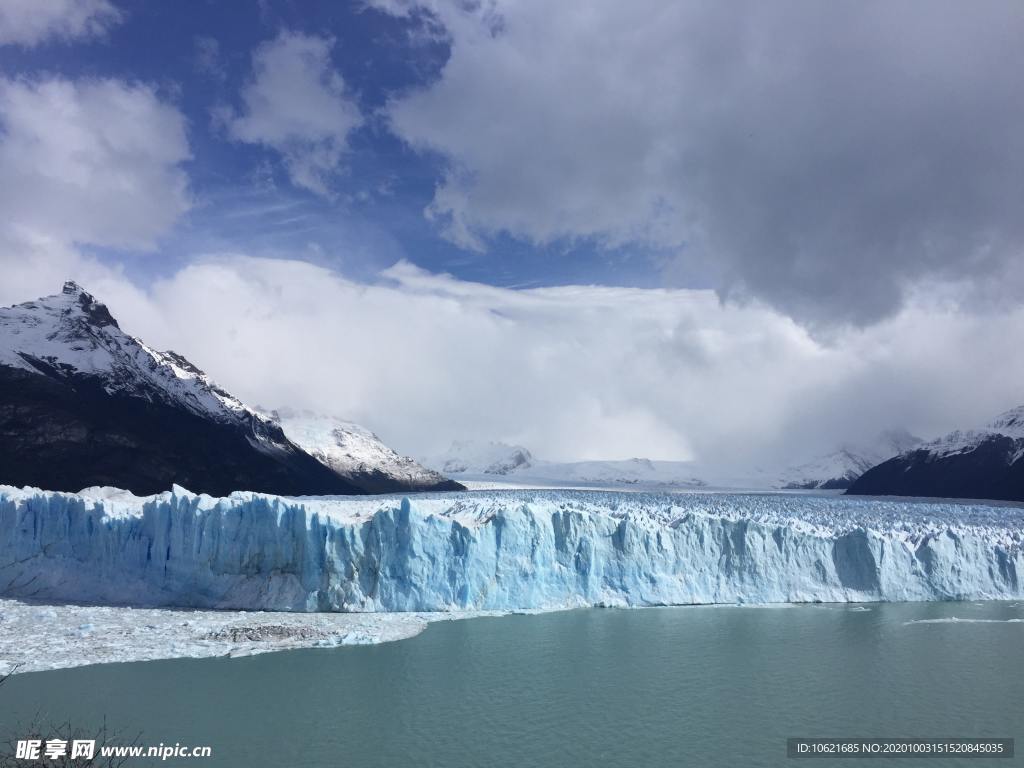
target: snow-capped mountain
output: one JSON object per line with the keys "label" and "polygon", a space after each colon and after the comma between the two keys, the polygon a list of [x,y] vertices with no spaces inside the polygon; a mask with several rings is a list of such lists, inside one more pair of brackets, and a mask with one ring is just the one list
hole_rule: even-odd
{"label": "snow-capped mountain", "polygon": [[937,457],[945,457],[972,452],[991,439],[1002,437],[1018,440],[1024,439],[1024,406],[1019,406],[999,415],[989,423],[977,429],[963,431],[958,430],[930,442],[922,447],[930,451]]}
{"label": "snow-capped mountain", "polygon": [[887,459],[913,449],[921,444],[922,440],[901,429],[884,431],[869,443],[844,445],[834,452],[805,463],[796,465],[785,471],[780,484],[786,488],[819,489],[846,489],[867,470]]}
{"label": "snow-capped mountain", "polygon": [[441,456],[425,460],[426,463],[447,475],[465,475],[469,476],[486,475],[506,476],[515,473],[522,474],[531,468],[534,460],[529,450],[519,446],[498,442],[454,441],[447,452]]}
{"label": "snow-capped mountain", "polygon": [[400,455],[382,442],[376,434],[353,422],[312,412],[282,408],[271,411],[270,416],[279,425],[290,440],[318,460],[342,476],[369,490],[392,491],[397,487],[410,491],[435,490],[460,490],[464,486],[448,479],[438,472],[425,468],[411,458]]}
{"label": "snow-capped mountain", "polygon": [[[201,371],[176,352],[156,352],[137,339],[123,332],[106,307],[73,282],[66,282],[61,293],[0,310],[0,366],[65,380],[88,378],[99,384],[108,395],[127,395],[153,402],[163,402],[217,422],[235,424],[264,421],[231,395],[219,388]],[[263,439],[274,440],[275,436],[259,435]]]}
{"label": "snow-capped mountain", "polygon": [[862,475],[847,491],[852,494],[901,495],[1008,500],[1024,500],[1024,405],[1005,412],[983,427],[964,431],[958,430],[932,441],[919,445],[873,467]]}
{"label": "snow-capped mountain", "polygon": [[176,352],[158,352],[122,330],[107,308],[75,283],[68,282],[61,293],[0,310],[0,482],[70,491],[94,485],[113,485],[144,493],[159,492],[176,483],[196,491],[222,495],[235,490],[254,490],[286,494],[341,494],[370,492],[303,451],[285,435],[280,425],[251,409],[211,381],[202,371]]}

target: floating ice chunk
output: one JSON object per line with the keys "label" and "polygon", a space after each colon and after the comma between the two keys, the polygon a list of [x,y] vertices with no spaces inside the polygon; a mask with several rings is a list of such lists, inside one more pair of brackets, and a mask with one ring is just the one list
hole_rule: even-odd
{"label": "floating ice chunk", "polygon": [[904,623],[905,625],[924,624],[1012,624],[1024,623],[1024,619],[1017,618],[1005,619],[983,619],[959,618],[954,616],[941,618],[912,620]]}

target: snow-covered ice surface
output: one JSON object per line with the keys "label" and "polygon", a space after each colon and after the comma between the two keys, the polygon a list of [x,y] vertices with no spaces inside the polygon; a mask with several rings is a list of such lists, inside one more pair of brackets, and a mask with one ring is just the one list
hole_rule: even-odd
{"label": "snow-covered ice surface", "polygon": [[145,609],[114,607],[33,604],[12,600],[0,600],[0,673],[32,671],[115,661],[133,661],[166,658],[241,655],[300,647],[374,643],[414,636],[425,627],[427,620],[418,614],[372,614],[240,612]]}
{"label": "snow-covered ice surface", "polygon": [[420,632],[432,621],[487,615],[479,613],[308,613],[208,611],[38,604],[0,598],[0,674],[29,672],[99,663],[140,661],[183,657],[242,656],[299,648],[373,644],[410,638]]}
{"label": "snow-covered ice surface", "polygon": [[105,488],[69,494],[0,487],[0,595],[25,599],[119,605],[294,611],[475,611],[542,610],[586,606],[632,606],[711,603],[844,602],[1022,598],[1024,507],[849,497],[767,494],[659,494],[553,490],[426,494],[413,497],[282,497],[240,492],[221,500],[179,489],[145,498]]}

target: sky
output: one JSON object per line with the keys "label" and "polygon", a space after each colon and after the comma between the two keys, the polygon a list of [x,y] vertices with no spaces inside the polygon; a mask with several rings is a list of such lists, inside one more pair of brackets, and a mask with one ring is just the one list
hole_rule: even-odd
{"label": "sky", "polygon": [[506,440],[553,460],[639,457],[769,465],[801,460],[900,426],[926,438],[981,423],[1024,400],[1024,13],[1017,0],[970,4],[938,0],[621,3],[600,0],[440,2],[426,0],[288,1],[158,3],[124,0],[0,0],[0,304],[58,292],[63,281],[74,278],[106,304],[129,333],[184,354],[248,403],[312,409],[361,422],[402,452],[432,456],[455,440]]}

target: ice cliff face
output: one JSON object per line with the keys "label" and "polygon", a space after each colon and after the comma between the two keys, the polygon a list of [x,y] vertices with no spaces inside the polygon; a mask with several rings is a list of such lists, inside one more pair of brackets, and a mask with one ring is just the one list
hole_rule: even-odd
{"label": "ice cliff face", "polygon": [[124,604],[311,611],[514,610],[599,605],[630,606],[703,603],[1021,598],[1023,510],[1012,508],[720,494],[664,495],[571,492],[495,492],[400,499],[285,498],[244,493],[217,500],[181,490],[143,498],[106,490],[66,494],[0,487],[0,594],[14,597]]}

